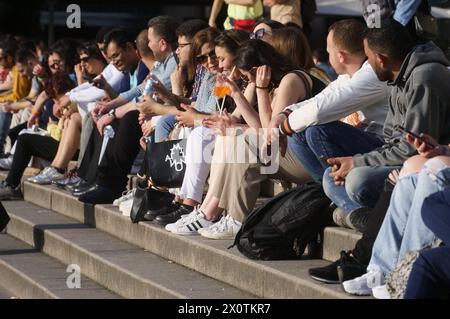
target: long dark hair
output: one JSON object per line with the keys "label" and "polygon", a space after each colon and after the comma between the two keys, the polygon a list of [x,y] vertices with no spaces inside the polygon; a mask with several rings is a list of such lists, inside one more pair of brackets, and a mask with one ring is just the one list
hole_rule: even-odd
{"label": "long dark hair", "polygon": [[235,55],[240,46],[244,43],[250,39],[250,34],[248,31],[237,29],[233,29],[229,30],[224,30],[215,40],[215,46],[223,48],[231,54]]}
{"label": "long dark hair", "polygon": [[281,80],[285,75],[296,69],[291,60],[284,56],[269,44],[259,39],[254,39],[246,42],[238,49],[234,63],[237,67],[243,70],[250,71],[252,68],[266,65],[271,68],[272,76],[271,82],[274,87],[278,87]]}

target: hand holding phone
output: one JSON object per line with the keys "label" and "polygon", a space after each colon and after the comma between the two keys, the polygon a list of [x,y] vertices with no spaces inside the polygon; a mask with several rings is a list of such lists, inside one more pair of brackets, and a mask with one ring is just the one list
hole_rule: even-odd
{"label": "hand holding phone", "polygon": [[394,125],[394,130],[397,130],[403,133],[404,134],[408,134],[417,139],[422,143],[425,143],[426,146],[431,149],[436,147],[436,145],[434,145],[431,143],[425,140],[420,136],[410,131],[405,129],[403,126],[397,125],[395,127]]}

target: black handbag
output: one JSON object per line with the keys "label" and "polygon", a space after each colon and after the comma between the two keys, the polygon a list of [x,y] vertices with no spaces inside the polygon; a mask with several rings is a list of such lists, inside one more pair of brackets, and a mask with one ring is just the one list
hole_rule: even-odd
{"label": "black handbag", "polygon": [[136,184],[136,188],[134,193],[133,200],[132,208],[130,213],[130,217],[133,223],[137,223],[144,220],[144,216],[148,210],[155,210],[160,209],[168,205],[174,199],[174,195],[170,193],[166,192],[162,192],[152,188],[149,188],[147,184],[147,180],[140,179]]}
{"label": "black handbag", "polygon": [[147,144],[146,154],[145,158],[147,170],[147,176],[153,185],[159,187],[163,187],[174,188],[181,187],[183,180],[186,168],[185,158],[187,139],[174,140],[155,143],[152,138]]}
{"label": "black handbag", "polygon": [[5,228],[10,220],[10,219],[4,207],[0,201],[0,233]]}

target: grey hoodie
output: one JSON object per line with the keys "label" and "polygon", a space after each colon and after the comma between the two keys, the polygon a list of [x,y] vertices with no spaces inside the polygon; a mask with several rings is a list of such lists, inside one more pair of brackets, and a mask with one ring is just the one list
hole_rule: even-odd
{"label": "grey hoodie", "polygon": [[388,83],[392,88],[389,103],[389,110],[383,129],[385,145],[371,152],[364,154],[358,154],[353,157],[355,167],[362,166],[392,166],[401,165],[407,159],[417,153],[415,148],[405,140],[400,132],[392,130],[395,125],[401,125],[415,134],[427,133],[441,144],[448,144],[450,140],[450,72],[447,68],[449,63],[444,54],[432,41],[428,43],[415,47],[402,64],[400,73],[394,81]]}

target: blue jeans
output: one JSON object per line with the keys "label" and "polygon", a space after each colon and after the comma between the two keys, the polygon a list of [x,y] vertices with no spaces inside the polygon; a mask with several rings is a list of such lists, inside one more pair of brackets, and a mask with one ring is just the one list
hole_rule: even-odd
{"label": "blue jeans", "polygon": [[381,137],[376,134],[364,131],[342,122],[337,121],[324,124],[312,126],[302,132],[293,134],[288,140],[289,147],[315,181],[321,181],[327,165],[318,161],[321,156],[328,158],[350,156],[361,153],[367,153],[378,147],[383,146],[383,141]]}
{"label": "blue jeans", "polygon": [[385,181],[391,171],[397,167],[380,166],[372,167],[366,166],[353,168],[347,176],[345,182],[345,186],[336,186],[333,178],[328,175],[331,173],[331,168],[328,168],[323,175],[323,186],[325,194],[340,208],[344,210],[344,212],[349,213],[362,207],[374,207],[380,196],[383,190]]}
{"label": "blue jeans", "polygon": [[4,152],[4,147],[8,133],[10,128],[12,117],[12,113],[10,112],[5,112],[0,110],[0,152]]}
{"label": "blue jeans", "polygon": [[450,168],[441,169],[437,171],[431,168],[430,161],[428,161],[419,173],[402,177],[398,180],[393,192],[390,204],[384,220],[374,244],[370,263],[368,268],[378,268],[386,274],[390,272],[394,269],[398,262],[402,260],[406,253],[418,250],[433,243],[435,236],[431,230],[425,225],[421,215],[421,211],[425,198],[432,194],[442,190],[450,186]]}
{"label": "blue jeans", "polygon": [[171,132],[174,128],[176,123],[176,115],[170,114],[166,114],[168,115],[163,115],[158,121],[155,128],[155,135],[154,133],[155,142],[160,142],[168,139]]}
{"label": "blue jeans", "polygon": [[444,241],[447,246],[430,249],[422,252],[414,264],[410,275],[404,297],[406,299],[431,299],[442,298],[443,295],[450,290],[450,213],[450,187],[445,190],[435,193],[426,198],[422,207],[422,217],[425,224],[437,237]]}

